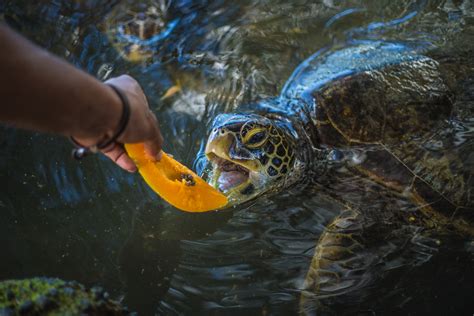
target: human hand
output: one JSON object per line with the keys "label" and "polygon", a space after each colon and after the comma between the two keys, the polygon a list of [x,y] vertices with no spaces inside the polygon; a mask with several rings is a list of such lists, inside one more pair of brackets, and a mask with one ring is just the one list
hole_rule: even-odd
{"label": "human hand", "polygon": [[[161,149],[163,140],[156,117],[149,108],[145,94],[136,80],[126,74],[109,80],[104,83],[113,85],[122,91],[128,99],[130,106],[130,117],[127,126],[116,142],[101,150],[109,158],[122,168],[130,172],[135,172],[137,168],[133,161],[127,154],[123,145],[125,143],[136,143],[143,142],[145,145],[145,149],[149,156],[159,160],[161,159]],[[79,143],[86,145],[97,144],[97,140],[87,140],[76,138]],[[120,112],[118,115],[110,115],[114,117],[120,116]],[[117,124],[118,120],[113,123]],[[113,130],[118,127],[114,126]]]}
{"label": "human hand", "polygon": [[126,128],[122,134],[118,139],[118,143],[113,144],[110,148],[105,148],[102,152],[125,170],[132,172],[136,172],[137,168],[132,160],[126,153],[123,146],[124,143],[133,143],[144,142],[147,153],[152,157],[158,160],[161,158],[161,149],[163,140],[156,117],[150,109],[145,95],[142,89],[136,80],[126,74],[122,76],[110,79],[104,83],[112,84],[121,90],[128,98],[130,105],[130,118]]}

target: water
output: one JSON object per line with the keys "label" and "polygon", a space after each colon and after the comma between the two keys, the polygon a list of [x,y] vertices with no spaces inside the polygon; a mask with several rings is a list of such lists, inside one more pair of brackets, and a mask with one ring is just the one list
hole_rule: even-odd
{"label": "water", "polygon": [[[277,197],[261,199],[249,205],[219,213],[191,214],[179,212],[154,195],[138,176],[124,173],[103,157],[91,157],[79,163],[70,159],[71,145],[63,138],[2,127],[0,162],[0,238],[3,248],[0,264],[0,279],[19,278],[43,275],[76,280],[86,284],[101,284],[132,309],[144,314],[295,314],[299,309],[301,289],[318,240],[327,225],[343,207],[312,186],[291,190]],[[136,77],[143,86],[160,121],[166,142],[164,149],[190,167],[215,114],[236,110],[241,105],[278,95],[292,72],[302,61],[323,47],[337,48],[354,39],[393,39],[425,45],[428,52],[438,60],[447,61],[448,82],[455,95],[455,120],[444,139],[453,140],[449,147],[460,155],[468,168],[473,165],[474,54],[474,5],[469,1],[263,1],[175,1],[172,5],[180,22],[148,63],[131,63],[122,58],[107,38],[103,24],[104,17],[118,1],[42,1],[33,4],[28,1],[1,1],[0,13],[11,25],[39,44],[102,80],[126,72]],[[473,314],[472,287],[474,279],[473,244],[469,239],[435,235],[411,240],[410,244],[420,246],[406,249],[416,254],[402,253],[384,262],[388,267],[376,284],[365,290],[328,301],[329,309],[348,314]],[[183,90],[169,97],[162,98],[176,84]]]}

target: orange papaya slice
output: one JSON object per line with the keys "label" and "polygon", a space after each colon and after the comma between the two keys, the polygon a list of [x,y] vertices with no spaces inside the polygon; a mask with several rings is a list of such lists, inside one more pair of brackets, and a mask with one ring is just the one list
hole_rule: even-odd
{"label": "orange papaya slice", "polygon": [[212,210],[216,210],[225,206],[228,202],[226,197],[207,183],[192,171],[165,153],[164,152],[160,161],[153,161],[150,156],[146,154],[143,143],[137,144],[125,144],[125,148],[128,154],[134,161],[137,164],[139,172],[149,186],[167,202],[179,209],[190,212],[203,212]]}

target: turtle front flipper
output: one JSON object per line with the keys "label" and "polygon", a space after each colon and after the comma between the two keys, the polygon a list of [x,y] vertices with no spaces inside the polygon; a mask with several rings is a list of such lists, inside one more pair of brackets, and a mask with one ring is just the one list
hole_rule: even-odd
{"label": "turtle front flipper", "polygon": [[[414,249],[412,242],[416,236],[423,237],[417,233],[421,231],[416,226],[396,224],[393,220],[385,221],[375,216],[369,216],[354,209],[346,208],[326,229],[318,241],[313,258],[305,279],[300,301],[300,311],[305,314],[318,314],[326,311],[332,313],[334,308],[342,308],[346,311],[351,308],[359,308],[359,304],[371,294],[371,285],[387,275],[383,273],[395,270],[403,266],[412,265],[416,260],[418,263],[427,261],[431,256],[430,251]],[[421,242],[415,247],[424,247]]]}
{"label": "turtle front flipper", "polygon": [[320,238],[315,251],[311,265],[307,274],[303,288],[304,289],[301,301],[302,305],[306,305],[308,301],[316,300],[320,297],[344,293],[348,289],[361,285],[364,280],[358,272],[366,270],[375,259],[370,256],[363,256],[365,247],[361,239],[360,233],[364,220],[358,211],[348,209],[330,224]]}
{"label": "turtle front flipper", "polygon": [[334,220],[326,229],[319,239],[312,261],[305,279],[302,295],[300,303],[302,311],[306,313],[310,312],[316,308],[321,309],[321,300],[327,297],[336,296],[361,287],[365,282],[367,278],[365,276],[369,268],[376,260],[374,252],[367,254],[362,235],[363,227],[367,226],[366,219],[357,210],[347,209],[343,213]]}

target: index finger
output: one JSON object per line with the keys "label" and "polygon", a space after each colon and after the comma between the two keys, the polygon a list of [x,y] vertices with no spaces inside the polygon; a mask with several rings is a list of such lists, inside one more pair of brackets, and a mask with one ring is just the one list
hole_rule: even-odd
{"label": "index finger", "polygon": [[145,141],[144,144],[145,150],[149,156],[150,156],[159,161],[161,158],[162,153],[161,151],[163,142],[163,138],[160,131],[158,124],[158,122],[155,115],[152,113],[151,117],[153,122],[152,135],[150,139]]}

